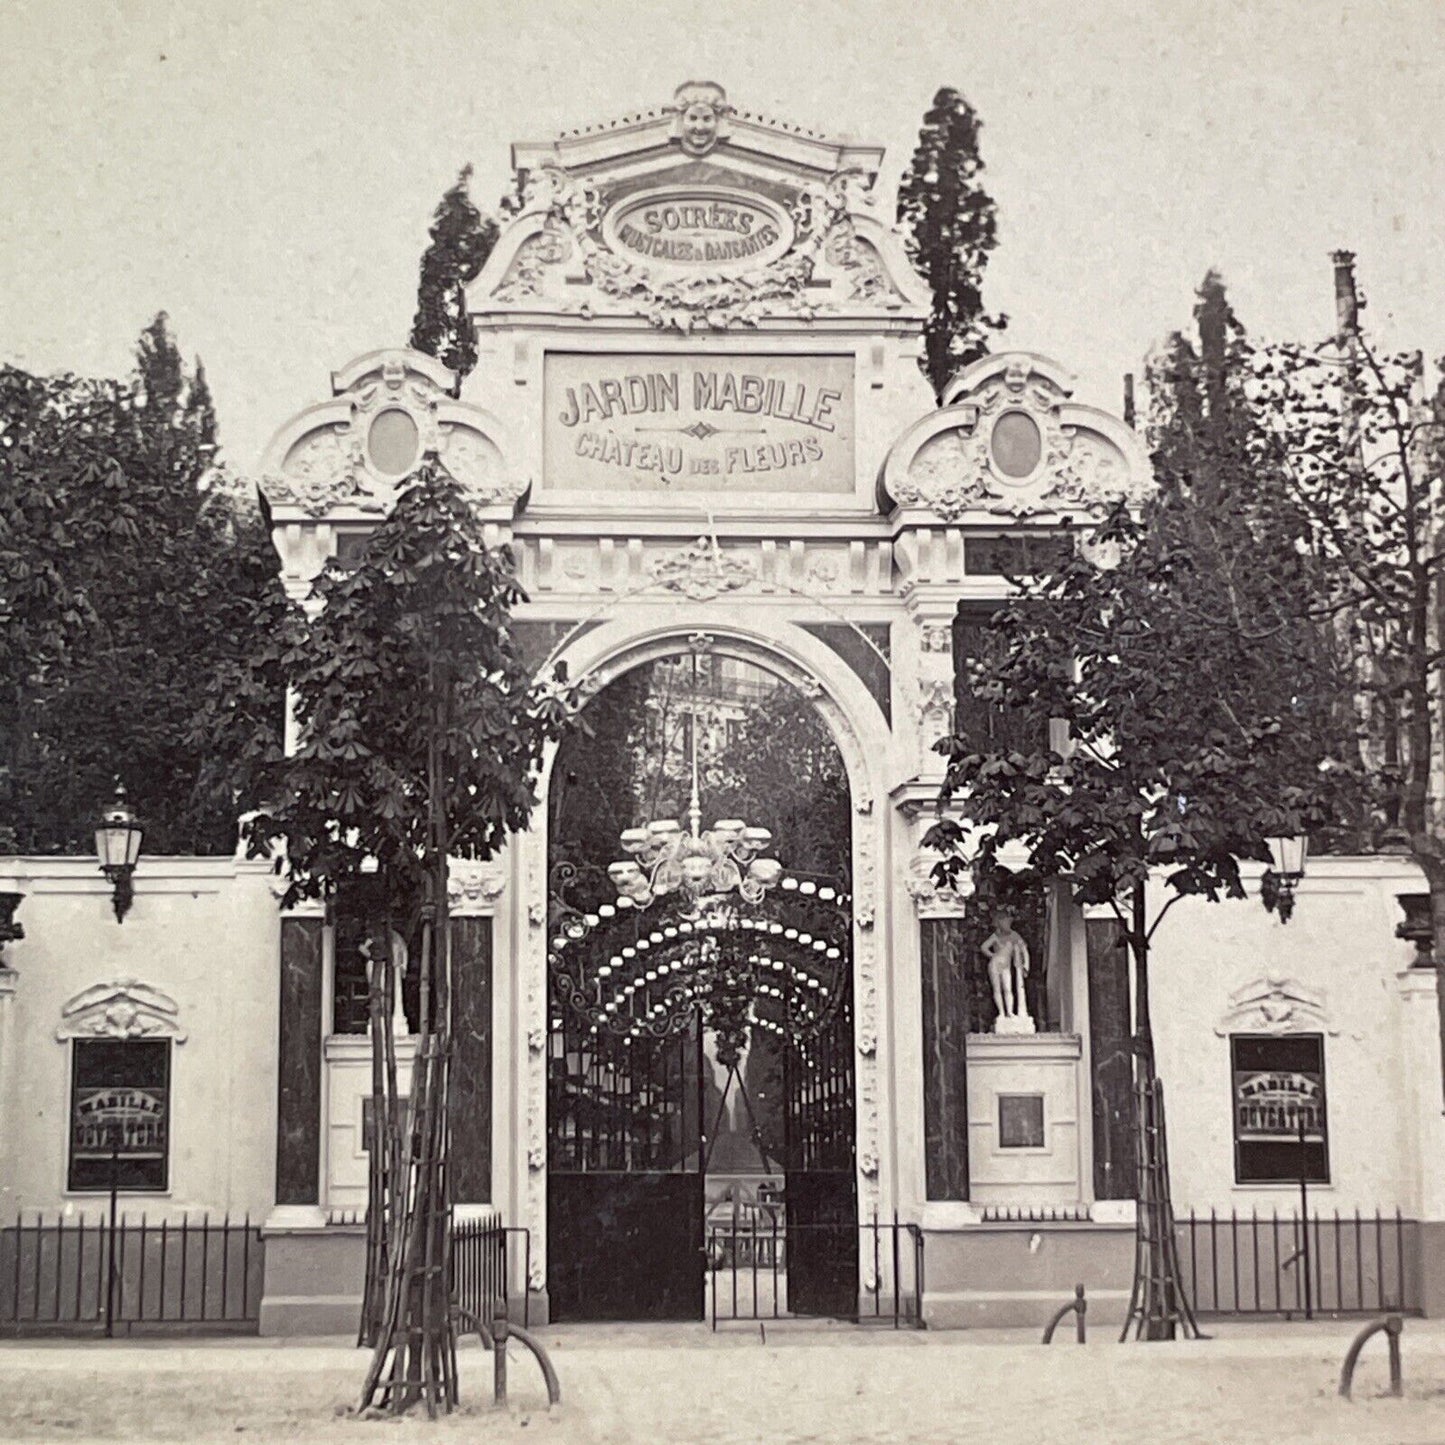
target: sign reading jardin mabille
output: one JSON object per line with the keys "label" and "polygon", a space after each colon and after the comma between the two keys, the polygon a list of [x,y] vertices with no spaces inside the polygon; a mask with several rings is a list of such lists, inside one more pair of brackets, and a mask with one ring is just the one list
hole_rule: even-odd
{"label": "sign reading jardin mabille", "polygon": [[553,353],[545,361],[544,490],[761,491],[851,493],[854,487],[853,362],[846,356],[719,355],[684,359],[672,354],[605,355]]}

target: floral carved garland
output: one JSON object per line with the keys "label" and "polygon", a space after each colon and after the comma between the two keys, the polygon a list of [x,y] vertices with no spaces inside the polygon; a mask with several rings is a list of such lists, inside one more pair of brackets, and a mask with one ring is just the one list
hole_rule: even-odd
{"label": "floral carved garland", "polygon": [[[817,261],[833,238],[835,253],[841,244],[852,258],[850,212],[856,204],[872,204],[866,175],[852,170],[838,173],[819,189],[802,191],[792,211],[798,238],[789,253],[768,265],[750,271],[667,277],[620,257],[599,239],[603,204],[597,188],[577,180],[558,167],[544,167],[528,183],[524,204],[528,209],[546,207],[543,246],[527,242],[497,296],[510,302],[541,294],[545,286],[541,266],[559,262],[570,252],[564,237],[570,237],[589,280],[604,294],[635,307],[654,327],[684,332],[755,325],[781,308],[806,319],[817,313],[804,293]],[[862,258],[853,257],[854,272],[861,268]],[[848,234],[833,236],[841,226]]]}

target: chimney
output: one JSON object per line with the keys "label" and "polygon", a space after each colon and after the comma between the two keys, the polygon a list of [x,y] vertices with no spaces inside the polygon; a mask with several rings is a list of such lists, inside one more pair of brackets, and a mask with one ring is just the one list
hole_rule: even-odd
{"label": "chimney", "polygon": [[1334,288],[1338,336],[1342,341],[1357,334],[1361,305],[1356,286],[1354,270],[1355,254],[1345,249],[1332,252],[1334,275]]}
{"label": "chimney", "polygon": [[1128,426],[1134,427],[1136,422],[1136,411],[1134,377],[1133,373],[1125,373],[1123,379],[1123,419]]}

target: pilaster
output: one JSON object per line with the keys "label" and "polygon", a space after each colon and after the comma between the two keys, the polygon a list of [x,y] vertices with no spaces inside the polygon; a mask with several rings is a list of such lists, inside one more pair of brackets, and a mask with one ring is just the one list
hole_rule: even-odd
{"label": "pilaster", "polygon": [[1440,971],[1430,965],[1403,970],[1396,976],[1402,1007],[1401,1053],[1406,1065],[1403,1076],[1410,1081],[1407,1103],[1414,1120],[1414,1175],[1418,1192],[1414,1206],[1419,1222],[1419,1301],[1423,1313],[1430,1318],[1445,1315],[1445,1106],[1442,1102],[1439,1027]]}
{"label": "pilaster", "polygon": [[935,744],[953,732],[955,686],[953,648],[953,620],[964,577],[962,533],[957,528],[939,527],[931,518],[902,513],[897,516],[894,555],[901,576],[905,616],[895,625],[893,650],[896,672],[895,720],[900,728],[912,731],[913,779],[936,790],[947,770],[947,755],[935,750]]}
{"label": "pilaster", "polygon": [[14,1016],[19,975],[17,970],[10,966],[0,956],[0,1158],[8,1157],[10,1135],[9,1104],[13,1094]]}

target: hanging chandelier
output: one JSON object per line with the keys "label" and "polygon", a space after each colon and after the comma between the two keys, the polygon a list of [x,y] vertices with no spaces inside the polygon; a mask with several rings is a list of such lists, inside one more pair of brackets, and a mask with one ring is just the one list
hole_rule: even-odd
{"label": "hanging chandelier", "polygon": [[741,820],[719,820],[706,832],[701,831],[696,791],[685,831],[677,820],[659,820],[623,831],[619,841],[628,858],[610,864],[608,871],[621,899],[644,908],[657,897],[680,892],[694,903],[735,892],[750,904],[757,904],[782,875],[782,864],[775,859],[759,856],[772,840],[766,828],[748,826]]}
{"label": "hanging chandelier", "polygon": [[608,872],[623,906],[647,907],[655,898],[680,893],[694,911],[702,901],[737,893],[745,902],[757,905],[782,876],[782,863],[762,855],[773,839],[769,830],[737,819],[718,820],[707,832],[702,831],[696,721],[689,730],[691,790],[687,829],[677,820],[663,819],[623,830],[618,841],[627,857],[609,865]]}

